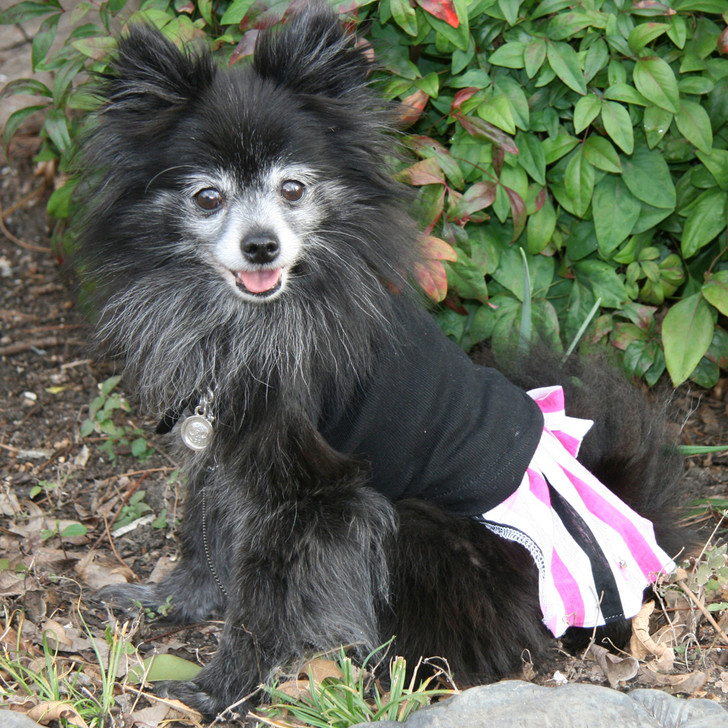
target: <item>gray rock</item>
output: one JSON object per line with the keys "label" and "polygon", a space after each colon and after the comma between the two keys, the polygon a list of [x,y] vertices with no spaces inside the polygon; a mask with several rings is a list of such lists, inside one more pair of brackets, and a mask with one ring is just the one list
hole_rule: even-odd
{"label": "gray rock", "polygon": [[29,718],[24,714],[13,711],[0,709],[0,728],[40,728],[39,724]]}
{"label": "gray rock", "polygon": [[[378,728],[465,728],[728,728],[728,712],[714,702],[704,699],[681,699],[656,690],[636,690],[627,694],[604,687],[585,684],[571,684],[560,687],[550,688],[519,681],[504,681],[496,684],[472,688],[455,697],[416,712],[404,724],[385,721],[378,723]],[[360,724],[357,728],[366,728],[366,724]]]}

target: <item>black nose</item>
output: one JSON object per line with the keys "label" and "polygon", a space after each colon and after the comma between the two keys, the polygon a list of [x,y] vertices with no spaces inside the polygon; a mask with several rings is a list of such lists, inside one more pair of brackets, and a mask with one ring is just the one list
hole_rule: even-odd
{"label": "black nose", "polygon": [[241,247],[242,251],[246,259],[252,263],[257,264],[264,264],[272,262],[278,256],[280,249],[280,245],[276,236],[271,233],[258,233],[249,235],[242,240]]}

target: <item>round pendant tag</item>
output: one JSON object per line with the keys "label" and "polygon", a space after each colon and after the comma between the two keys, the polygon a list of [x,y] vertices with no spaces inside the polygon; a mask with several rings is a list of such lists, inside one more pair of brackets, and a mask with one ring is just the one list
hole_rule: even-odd
{"label": "round pendant tag", "polygon": [[183,443],[189,448],[196,451],[203,450],[208,446],[212,438],[213,432],[213,427],[209,420],[200,415],[193,415],[186,418],[182,423],[180,432]]}

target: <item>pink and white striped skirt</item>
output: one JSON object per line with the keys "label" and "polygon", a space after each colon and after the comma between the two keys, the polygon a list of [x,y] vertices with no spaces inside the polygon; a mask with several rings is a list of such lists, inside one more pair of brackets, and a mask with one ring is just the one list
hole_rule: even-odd
{"label": "pink and white striped skirt", "polygon": [[644,589],[661,575],[675,570],[675,563],[656,543],[652,524],[631,509],[575,459],[581,442],[593,422],[565,415],[563,389],[557,386],[530,390],[529,395],[536,401],[544,416],[544,431],[534,456],[519,488],[507,499],[483,515],[486,527],[502,537],[520,543],[528,549],[538,566],[540,581],[539,594],[544,623],[557,638],[570,626],[589,628],[634,616],[641,608]]}

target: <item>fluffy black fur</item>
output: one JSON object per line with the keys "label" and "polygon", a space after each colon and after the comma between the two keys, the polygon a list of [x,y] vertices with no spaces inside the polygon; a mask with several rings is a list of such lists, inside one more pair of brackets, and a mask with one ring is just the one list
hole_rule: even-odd
{"label": "fluffy black fur", "polygon": [[[408,334],[393,326],[391,285],[405,291],[417,235],[403,210],[403,192],[386,173],[389,114],[367,88],[368,60],[327,11],[315,6],[294,19],[284,31],[261,34],[252,67],[218,70],[207,51],[183,54],[154,30],[136,26],[120,43],[118,56],[102,87],[103,104],[97,126],[84,143],[83,226],[79,233],[79,264],[97,289],[98,341],[104,353],[122,358],[146,408],[159,416],[213,391],[214,439],[207,451],[185,454],[189,482],[180,566],[160,585],[110,587],[102,596],[115,604],[157,607],[171,597],[173,619],[193,622],[221,612],[226,620],[219,651],[194,681],[173,684],[169,692],[210,716],[249,694],[274,671],[315,650],[353,643],[366,653],[396,634],[396,651],[414,664],[420,656],[444,656],[462,684],[495,679],[517,669],[524,649],[538,657],[550,643],[539,611],[537,573],[528,552],[478,525],[424,501],[389,502],[369,481],[367,463],[333,450],[317,431],[318,416],[327,405],[347,403],[357,385],[376,376],[377,353]],[[529,365],[539,386],[563,382],[574,414],[598,420],[584,447],[587,464],[623,498],[654,520],[665,549],[675,549],[666,506],[675,493],[679,464],[661,454],[665,433],[659,417],[636,405],[636,395],[617,378],[586,370],[562,371],[542,360]],[[296,251],[280,291],[256,292],[219,264],[221,240],[232,230],[255,249],[255,269],[268,266],[259,242]],[[224,187],[226,224],[195,203],[199,191],[214,186]],[[274,185],[295,173],[306,178],[306,196],[302,202],[281,203]],[[220,590],[204,550],[203,525],[207,527],[210,559],[227,595]],[[277,221],[269,226],[255,210],[264,203]],[[521,385],[532,385],[527,366],[513,373]],[[203,490],[208,523],[201,523]]]}

